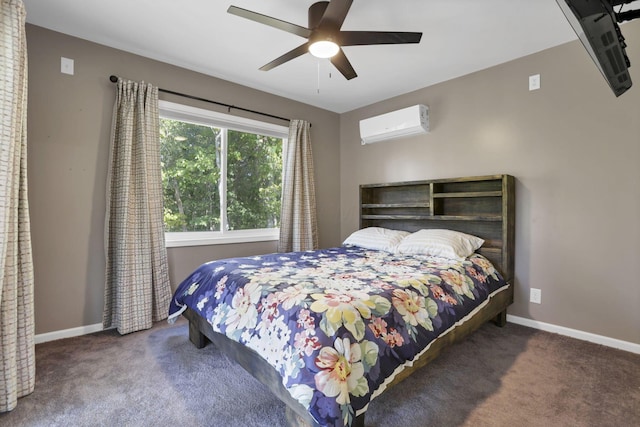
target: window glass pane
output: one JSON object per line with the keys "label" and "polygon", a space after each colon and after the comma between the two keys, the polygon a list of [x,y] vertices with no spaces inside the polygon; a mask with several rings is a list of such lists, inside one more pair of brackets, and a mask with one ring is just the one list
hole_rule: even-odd
{"label": "window glass pane", "polygon": [[227,218],[229,230],[241,230],[279,227],[282,171],[282,139],[237,131],[228,130],[227,157]]}
{"label": "window glass pane", "polygon": [[161,118],[160,125],[162,174],[164,200],[164,216],[165,230],[170,232],[193,231],[220,231],[220,198],[219,189],[221,153],[221,130],[217,128]]}

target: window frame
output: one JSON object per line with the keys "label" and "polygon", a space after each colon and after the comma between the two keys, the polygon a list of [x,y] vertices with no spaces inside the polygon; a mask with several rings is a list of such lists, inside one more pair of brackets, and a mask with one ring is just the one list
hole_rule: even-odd
{"label": "window frame", "polygon": [[[163,100],[159,100],[159,118],[181,121],[198,125],[209,126],[243,132],[251,133],[283,139],[283,153],[288,139],[288,127],[246,118]],[[279,228],[270,228],[243,230],[224,230],[226,222],[226,205],[227,140],[225,131],[222,140],[223,152],[221,170],[222,184],[220,189],[221,207],[225,208],[221,212],[222,220],[221,231],[165,232],[165,247],[180,247],[268,241],[274,241],[279,239]]]}

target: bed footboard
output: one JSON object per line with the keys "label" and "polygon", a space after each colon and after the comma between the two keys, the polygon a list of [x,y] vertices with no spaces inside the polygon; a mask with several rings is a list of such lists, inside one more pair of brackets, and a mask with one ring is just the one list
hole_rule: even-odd
{"label": "bed footboard", "polygon": [[[241,366],[255,378],[263,384],[276,396],[286,404],[287,410],[286,416],[290,427],[319,427],[304,407],[296,400],[290,394],[282,384],[280,374],[254,351],[214,331],[208,322],[189,308],[182,313],[189,321],[189,340],[198,348],[202,348],[210,341],[223,353]],[[354,421],[354,426],[364,427],[364,415]]]}
{"label": "bed footboard", "polygon": [[[317,427],[318,425],[302,405],[292,397],[282,384],[280,374],[254,351],[214,331],[208,322],[189,308],[183,314],[189,321],[189,339],[198,348],[202,348],[210,341],[222,352],[240,365],[286,404],[286,416],[289,427]],[[442,350],[456,342],[458,342],[488,321],[492,320],[497,326],[504,326],[506,322],[506,307],[513,302],[513,285],[509,287],[496,295],[473,317],[450,333],[434,341],[430,349],[417,360],[413,366],[400,372],[388,387],[396,385],[416,370],[426,365],[440,354]],[[364,413],[354,419],[352,427],[364,427]]]}

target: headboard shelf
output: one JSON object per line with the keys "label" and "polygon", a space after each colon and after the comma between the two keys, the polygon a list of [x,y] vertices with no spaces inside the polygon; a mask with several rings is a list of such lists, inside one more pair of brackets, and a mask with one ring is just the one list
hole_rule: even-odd
{"label": "headboard shelf", "polygon": [[381,214],[364,214],[360,216],[362,219],[377,220],[383,219],[392,220],[406,220],[410,219],[417,220],[424,219],[446,221],[502,221],[502,216],[483,216],[461,215],[454,216],[452,215],[404,215],[400,214],[396,215],[388,214],[387,215]]}
{"label": "headboard shelf", "polygon": [[514,178],[508,174],[444,179],[360,185],[360,228],[374,226],[403,230],[412,232],[426,228],[451,229],[478,236],[484,239],[485,243],[478,252],[490,259],[508,281],[512,281],[514,268],[515,200],[515,187]]}
{"label": "headboard shelf", "polygon": [[487,252],[485,253],[498,253],[502,250],[501,249],[500,247],[486,247],[484,246],[478,250],[481,253]]}
{"label": "headboard shelf", "polygon": [[362,215],[360,218],[370,220],[421,220],[431,218],[430,216],[426,215],[395,215],[389,214],[387,215]]}
{"label": "headboard shelf", "polygon": [[443,193],[434,193],[433,196],[435,198],[462,198],[469,197],[467,198],[478,197],[502,197],[502,191],[479,191],[477,192],[465,192]]}
{"label": "headboard shelf", "polygon": [[432,218],[433,220],[452,221],[502,221],[502,217],[497,215],[437,215],[433,215]]}
{"label": "headboard shelf", "polygon": [[418,208],[430,208],[430,203],[426,202],[424,203],[367,203],[362,205],[363,208],[409,208],[413,207]]}

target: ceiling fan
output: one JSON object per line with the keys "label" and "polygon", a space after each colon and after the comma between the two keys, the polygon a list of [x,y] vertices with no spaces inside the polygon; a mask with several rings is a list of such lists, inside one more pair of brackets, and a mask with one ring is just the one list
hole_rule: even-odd
{"label": "ceiling fan", "polygon": [[234,6],[229,7],[228,12],[235,15],[267,25],[308,39],[307,42],[261,67],[260,70],[267,71],[308,52],[317,57],[324,58],[330,58],[331,63],[342,73],[347,80],[357,77],[357,74],[342,50],[343,46],[419,43],[423,33],[413,32],[352,31],[342,31],[341,27],[351,6],[353,0],[332,0],[316,2],[309,7],[308,14],[308,28]]}

